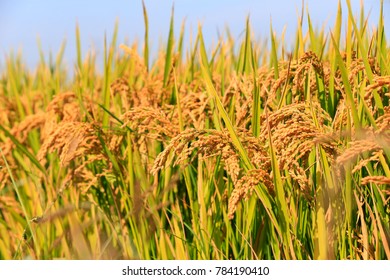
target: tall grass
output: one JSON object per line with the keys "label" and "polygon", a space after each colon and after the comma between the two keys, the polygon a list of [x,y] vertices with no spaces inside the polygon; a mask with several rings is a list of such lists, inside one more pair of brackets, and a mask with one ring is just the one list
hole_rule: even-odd
{"label": "tall grass", "polygon": [[[147,8],[143,5],[145,36],[141,55],[137,43],[117,49],[116,30],[110,43],[105,42],[103,75],[97,74],[94,52],[82,58],[80,29],[76,27],[77,59],[73,78],[69,77],[62,61],[65,44],[54,61],[45,62],[44,53],[34,73],[26,69],[21,54],[7,56],[6,67],[1,75],[0,100],[0,259],[335,259],[390,259],[389,201],[390,169],[390,111],[389,102],[390,70],[388,64],[390,54],[382,17],[374,29],[368,26],[363,7],[358,19],[353,17],[351,6],[347,0],[348,11],[342,11],[339,4],[334,28],[328,32],[314,29],[309,16],[301,12],[293,52],[287,53],[284,38],[275,35],[271,26],[270,46],[254,39],[248,18],[244,39],[235,42],[228,33],[212,50],[205,45],[200,26],[196,38],[186,51],[183,47],[184,27],[175,41],[173,8],[167,44],[154,62],[150,60]],[[348,13],[348,21],[342,22],[342,12]],[[303,30],[303,20],[308,22],[308,31]]]}

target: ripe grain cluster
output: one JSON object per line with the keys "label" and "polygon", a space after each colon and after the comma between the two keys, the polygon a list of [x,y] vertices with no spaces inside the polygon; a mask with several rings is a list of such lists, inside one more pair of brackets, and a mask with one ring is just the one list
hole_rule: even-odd
{"label": "ripe grain cluster", "polygon": [[207,50],[200,27],[194,44],[183,50],[183,30],[176,42],[173,37],[173,15],[167,46],[162,46],[154,62],[149,61],[147,13],[144,8],[146,31],[142,54],[137,43],[117,48],[115,37],[105,50],[103,76],[97,73],[93,51],[82,59],[80,48],[74,76],[70,79],[62,62],[63,48],[54,63],[42,60],[33,73],[24,67],[21,56],[9,56],[0,78],[0,259],[54,259],[304,259],[390,259],[390,103],[390,53],[382,19],[373,30],[366,25],[363,9],[360,23],[353,17],[348,0],[349,15],[347,22],[342,22],[340,5],[334,28],[329,33],[312,28],[309,16],[307,33],[299,26],[293,51],[287,53],[285,41],[271,32],[271,46],[253,39],[249,23],[243,41],[221,38],[216,47]]}

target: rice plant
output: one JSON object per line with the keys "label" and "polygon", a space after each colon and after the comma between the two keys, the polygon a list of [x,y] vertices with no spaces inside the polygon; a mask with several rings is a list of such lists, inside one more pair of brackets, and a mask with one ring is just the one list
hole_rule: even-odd
{"label": "rice plant", "polygon": [[62,63],[63,47],[54,62],[41,61],[33,73],[25,68],[21,54],[8,56],[5,69],[1,73],[0,104],[0,259],[327,259],[390,259],[390,253],[390,160],[390,66],[390,51],[384,30],[382,1],[380,20],[373,30],[367,24],[364,8],[358,20],[354,17],[348,0],[348,20],[343,22],[340,4],[333,30],[315,30],[308,15],[301,15],[308,23],[308,30],[298,27],[293,50],[289,53],[284,38],[276,36],[271,27],[270,46],[254,39],[248,19],[243,40],[223,39],[213,49],[205,45],[200,25],[194,44],[183,49],[184,28],[175,41],[172,15],[167,45],[159,50],[159,56],[154,61],[150,60],[147,9],[143,9],[146,30],[142,49],[137,42],[116,48],[116,31],[110,43],[105,43],[103,74],[99,76],[93,51],[82,58],[80,30],[76,28],[78,55],[72,78]]}

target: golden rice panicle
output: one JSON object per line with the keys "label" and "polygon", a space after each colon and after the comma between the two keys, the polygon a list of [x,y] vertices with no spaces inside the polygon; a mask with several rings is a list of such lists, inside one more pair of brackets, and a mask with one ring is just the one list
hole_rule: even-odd
{"label": "golden rice panicle", "polygon": [[379,151],[374,151],[370,157],[362,159],[356,164],[352,170],[352,174],[353,173],[360,171],[363,167],[366,167],[369,163],[373,163],[376,167],[380,160],[380,157],[384,156],[383,155],[383,150],[377,150]]}
{"label": "golden rice panicle", "polygon": [[93,124],[81,122],[61,122],[44,142],[39,151],[37,157],[40,162],[44,163],[46,160],[46,154],[49,152],[57,151],[60,157],[60,162],[62,166],[66,166],[74,159],[85,155],[98,154],[102,153],[102,147],[99,139],[97,135],[97,129]]}
{"label": "golden rice panicle", "polygon": [[[125,73],[122,77],[118,78],[111,83],[110,88],[112,96],[115,97],[119,95],[121,101],[122,109],[124,112],[128,111],[132,108],[141,107],[145,107],[158,108],[162,106],[162,102],[166,102],[167,96],[163,97],[164,93],[163,85],[161,79],[154,78],[147,76],[139,76],[144,78],[143,82],[138,82],[130,84],[129,79]],[[130,74],[134,77],[134,72]]]}
{"label": "golden rice panicle", "polygon": [[387,91],[385,88],[390,86],[390,76],[381,76],[375,75],[371,84],[365,85],[366,82],[367,83],[366,79],[362,80],[360,83],[359,88],[363,87],[365,86],[364,93],[364,97],[363,95],[364,100],[367,105],[367,106],[373,115],[378,112],[378,108],[376,105],[374,96],[373,91],[377,91],[375,92],[380,96],[382,100],[386,99]]}
{"label": "golden rice panicle", "polygon": [[389,94],[388,92],[384,93],[384,87],[390,87],[390,76],[374,76],[373,81],[373,83],[366,86],[365,91],[364,99],[367,100],[369,100],[373,98],[372,92],[375,90],[377,90],[379,94],[383,97],[386,95],[388,96]]}
{"label": "golden rice panicle", "polygon": [[376,133],[384,135],[388,135],[386,136],[390,137],[390,106],[386,106],[385,108],[384,106],[384,114],[377,119],[376,121],[378,128],[378,129],[376,132]]}
{"label": "golden rice panicle", "polygon": [[307,73],[313,72],[313,75],[310,75],[309,85],[311,94],[317,94],[318,90],[316,76],[317,75],[322,79],[325,85],[328,85],[329,81],[330,65],[321,61],[314,52],[308,51],[297,60],[281,61],[278,63],[279,71],[279,77],[275,80],[275,70],[266,68],[263,70],[259,69],[260,95],[264,103],[266,102],[268,107],[273,111],[276,110],[279,100],[279,96],[278,92],[284,91],[287,92],[291,91],[294,102],[303,102],[305,97],[303,93],[305,88]]}
{"label": "golden rice panicle", "polygon": [[255,169],[250,171],[239,179],[236,184],[230,196],[228,203],[228,218],[233,219],[239,203],[243,200],[247,200],[252,193],[254,188],[260,183],[262,183],[266,186],[270,193],[274,193],[274,188],[273,181],[271,177],[269,172],[261,169]]}
{"label": "golden rice panicle", "polygon": [[[225,108],[233,107],[235,114],[235,126],[245,128],[251,119],[251,110],[253,102],[253,98],[252,94],[254,87],[253,78],[242,75],[234,75],[231,80],[227,89],[222,97],[222,102]],[[230,105],[234,102],[233,106]]]}
{"label": "golden rice panicle", "polygon": [[101,173],[96,174],[87,168],[87,165],[97,161],[104,160],[105,156],[101,154],[97,154],[95,155],[91,155],[81,164],[77,166],[74,170],[70,170],[71,177],[71,181],[78,186],[82,188],[83,193],[86,193],[90,187],[98,184],[98,179],[103,176],[110,176],[112,173],[112,168],[107,168]]}
{"label": "golden rice panicle", "polygon": [[130,59],[134,62],[135,66],[135,75],[142,77],[147,77],[148,73],[147,68],[144,62],[144,60],[139,54],[137,50],[138,46],[139,45],[135,42],[132,47],[129,47],[123,44],[119,46],[126,54],[130,56]]}
{"label": "golden rice panicle", "polygon": [[123,44],[119,46],[130,56],[131,64],[132,66],[127,68],[123,75],[127,76],[138,77],[138,80],[129,86],[128,100],[132,106],[128,107],[150,107],[155,108],[162,107],[163,104],[169,103],[169,99],[172,91],[173,77],[171,72],[168,84],[169,85],[163,86],[163,71],[165,63],[165,52],[160,52],[156,62],[153,65],[152,69],[148,72],[143,59],[139,54],[137,50],[139,45],[135,43],[130,47]]}
{"label": "golden rice panicle", "polygon": [[122,115],[121,118],[123,122],[122,128],[127,127],[134,131],[132,139],[139,151],[141,156],[142,165],[150,167],[150,156],[154,158],[156,156],[153,152],[153,148],[152,142],[157,141],[165,143],[179,134],[179,127],[177,118],[173,118],[174,112],[172,105],[166,105],[164,111],[162,108],[142,107],[137,107],[133,108]]}
{"label": "golden rice panicle", "polygon": [[158,155],[156,159],[151,172],[155,174],[165,166],[170,152],[173,151],[176,155],[176,159],[173,165],[188,164],[196,157],[191,157],[192,153],[201,155],[203,159],[220,155],[222,157],[223,167],[234,183],[237,182],[241,169],[240,164],[240,159],[231,141],[227,131],[203,130],[187,129],[173,138],[165,150]]}
{"label": "golden rice panicle", "polygon": [[[345,99],[341,99],[339,102],[338,107],[337,105],[335,115],[332,123],[332,127],[334,131],[339,133],[340,135],[339,136],[341,137],[344,130],[347,124],[348,118],[348,114],[351,119],[352,119],[352,115],[351,110],[348,110],[348,108],[346,104]],[[351,134],[352,133],[353,135],[354,130],[354,126],[352,122]]]}
{"label": "golden rice panicle", "polygon": [[[41,132],[47,120],[46,113],[42,112],[38,112],[35,114],[26,116],[26,118],[19,123],[14,124],[10,132],[20,144],[24,145],[31,151],[29,147],[28,140],[28,136],[31,131],[35,129],[40,129]],[[2,154],[0,154],[0,166],[3,166],[0,169],[0,189],[2,189],[6,184],[10,183],[10,175],[7,169],[8,168],[4,168],[5,164],[3,157],[5,157],[9,166],[11,170],[18,170],[17,163],[15,158],[12,153],[15,148],[15,144],[11,138],[7,137],[4,142],[0,142],[0,146]]]}
{"label": "golden rice panicle", "polygon": [[212,156],[221,155],[224,169],[231,178],[234,184],[236,183],[241,170],[240,165],[240,159],[232,143],[229,135],[227,131],[222,131],[210,130],[208,134],[202,134],[198,136],[198,139],[192,142],[191,145],[193,148],[197,148],[197,153],[202,155],[203,158],[212,157]]}
{"label": "golden rice panicle", "polygon": [[[5,96],[3,92],[0,92],[0,112],[2,112],[0,115],[0,123],[3,125],[7,124],[11,127],[14,123],[18,122],[17,109],[17,104],[15,103],[15,99],[7,96]],[[2,87],[0,87],[1,91]]]}
{"label": "golden rice panicle", "polygon": [[[294,76],[293,80],[292,89],[293,95],[296,102],[304,101],[304,94],[302,94],[304,91],[306,81],[305,80],[308,72],[313,71],[321,77],[324,78],[324,71],[322,63],[314,52],[308,51],[302,55],[299,59],[296,65],[293,65],[292,69],[290,70],[292,75]],[[309,83],[311,93],[317,93],[317,86],[316,75],[311,75]]]}
{"label": "golden rice panicle", "polygon": [[[46,109],[47,112],[52,112],[59,117],[59,120],[63,120],[65,116],[66,117],[70,117],[69,116],[65,110],[67,106],[65,105],[69,104],[73,104],[71,103],[77,102],[77,97],[75,93],[70,91],[66,91],[68,92],[63,92],[56,95],[54,97],[48,105]],[[73,115],[77,117],[79,116],[78,112],[73,113]]]}
{"label": "golden rice panicle", "polygon": [[[260,136],[266,144],[269,141],[267,124],[269,127],[273,144],[278,160],[280,169],[287,169],[290,175],[297,183],[303,193],[308,193],[310,189],[309,182],[305,169],[308,157],[315,145],[320,144],[330,156],[331,160],[336,153],[336,143],[334,143],[332,137],[328,136],[332,129],[325,124],[331,122],[329,115],[322,109],[318,103],[313,102],[311,105],[304,103],[298,103],[285,106],[278,110],[269,114],[262,122],[268,122],[262,128]],[[312,116],[312,109],[316,115],[318,123],[318,128]]]}
{"label": "golden rice panicle", "polygon": [[98,104],[95,100],[101,96],[99,81],[98,79],[95,86],[99,89],[97,91],[89,94],[84,94],[80,97],[76,95],[73,91],[67,91],[56,94],[46,108],[46,112],[48,115],[45,133],[50,134],[51,131],[57,123],[62,121],[67,122],[81,122],[85,120],[87,116],[91,116],[93,118],[97,120],[97,112],[101,110]]}
{"label": "golden rice panicle", "polygon": [[271,170],[271,160],[266,147],[266,142],[264,142],[264,139],[255,137],[253,136],[252,132],[242,128],[238,130],[239,137],[248,154],[248,156],[256,168],[264,170]]}
{"label": "golden rice panicle", "polygon": [[[321,76],[324,76],[324,68],[323,64],[316,54],[312,51],[307,51],[301,56],[299,60],[298,65],[306,65],[303,67],[307,70],[312,67],[315,71],[315,72]],[[300,73],[300,71],[298,71],[296,72]]]}
{"label": "golden rice panicle", "polygon": [[[0,156],[0,164],[1,168],[0,169],[0,191],[4,189],[4,188],[10,181],[10,175],[7,169],[6,167],[5,169],[5,163],[2,156]],[[14,169],[14,165],[13,163],[10,167],[11,170]],[[7,159],[8,164],[10,165],[12,163]]]}
{"label": "golden rice panicle", "polygon": [[[183,161],[189,158],[190,154],[192,151],[187,147],[189,142],[190,142],[204,132],[191,128],[183,131],[173,138],[165,148],[156,158],[154,162],[153,166],[151,170],[151,174],[156,175],[159,171],[163,169],[167,163],[170,164],[173,160],[173,158],[168,162],[169,153],[173,152],[179,156],[177,160],[182,159]],[[185,151],[183,154],[183,149]]]}
{"label": "golden rice panicle", "polygon": [[178,120],[169,116],[170,112],[173,108],[171,107],[166,110],[148,107],[136,107],[125,113],[122,116],[123,123],[122,128],[128,126],[133,130],[137,132],[138,136],[142,134],[151,139],[157,139],[161,141],[175,137],[179,131],[178,124]]}
{"label": "golden rice panicle", "polygon": [[[42,129],[47,119],[46,113],[42,112],[37,113],[32,115],[28,115],[24,120],[19,123],[14,125],[10,132],[21,144],[26,144],[29,132],[36,128],[40,128]],[[9,138],[7,138],[3,145],[0,146],[2,149],[4,155],[10,154],[15,146],[14,142]]]}
{"label": "golden rice panicle", "polygon": [[[381,160],[384,156],[384,151],[389,147],[390,139],[389,135],[386,134],[387,130],[382,132],[380,122],[379,123],[378,130],[374,131],[370,129],[358,135],[354,135],[359,139],[349,142],[349,147],[344,150],[338,157],[336,161],[338,166],[349,164],[353,167],[352,172],[353,173],[360,171],[364,167],[366,167],[369,163],[374,164],[375,168],[380,164]],[[382,116],[383,120],[387,118],[385,115]],[[361,180],[369,180],[364,178]]]}
{"label": "golden rice panicle", "polygon": [[[206,119],[211,119],[210,97],[203,91],[199,92],[195,92],[190,89],[191,88],[187,89],[187,87],[183,87],[179,90],[180,92],[180,103],[183,117],[186,128],[189,128],[190,125],[199,130],[204,129]],[[176,109],[174,116],[178,120],[178,113]]]}
{"label": "golden rice panicle", "polygon": [[338,156],[337,161],[336,161],[338,165],[344,165],[353,161],[361,154],[365,152],[370,152],[377,151],[381,149],[381,147],[373,138],[369,139],[358,140],[350,142],[350,147],[348,148]]}
{"label": "golden rice panicle", "polygon": [[366,185],[370,183],[388,185],[390,185],[390,178],[389,178],[385,176],[368,176],[361,179],[361,183],[362,185]]}
{"label": "golden rice panicle", "polygon": [[275,80],[275,72],[274,68],[270,69],[266,66],[263,66],[258,69],[258,86],[260,90],[260,96],[262,103],[267,105],[272,111],[276,109],[277,105],[277,91],[285,85],[289,88],[289,84],[286,84],[286,80],[288,75],[288,68],[284,64],[286,63],[281,62],[280,69],[279,78]]}
{"label": "golden rice panicle", "polygon": [[116,97],[115,96],[119,95],[122,107],[121,109],[125,112],[129,110],[130,110],[130,108],[134,107],[134,103],[133,100],[130,95],[130,88],[127,77],[120,77],[115,80],[111,83],[110,88],[110,89],[114,99]]}

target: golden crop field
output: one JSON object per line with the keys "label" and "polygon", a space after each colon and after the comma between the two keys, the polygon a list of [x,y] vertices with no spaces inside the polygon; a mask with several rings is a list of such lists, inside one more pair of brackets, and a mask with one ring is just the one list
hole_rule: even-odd
{"label": "golden crop field", "polygon": [[[9,56],[0,78],[0,259],[270,259],[390,259],[390,47],[385,35],[382,14],[375,28],[368,27],[363,7],[360,18],[354,17],[348,0],[348,10],[339,9],[332,30],[314,29],[308,14],[301,19],[309,25],[306,32],[301,25],[297,28],[293,52],[288,52],[284,37],[277,37],[271,28],[269,43],[255,40],[248,20],[243,40],[233,40],[228,34],[212,48],[205,46],[200,26],[196,39],[188,48],[184,48],[182,29],[175,40],[172,15],[167,43],[153,62],[150,58],[147,9],[143,9],[146,31],[143,44],[122,45],[117,49],[116,34],[104,47],[104,73],[98,74],[94,52],[82,58],[80,47],[80,31],[76,29],[78,53],[74,74],[71,78],[62,61],[64,48],[51,63],[43,59],[33,72],[26,68],[21,55]],[[349,15],[343,22],[342,12]]]}

